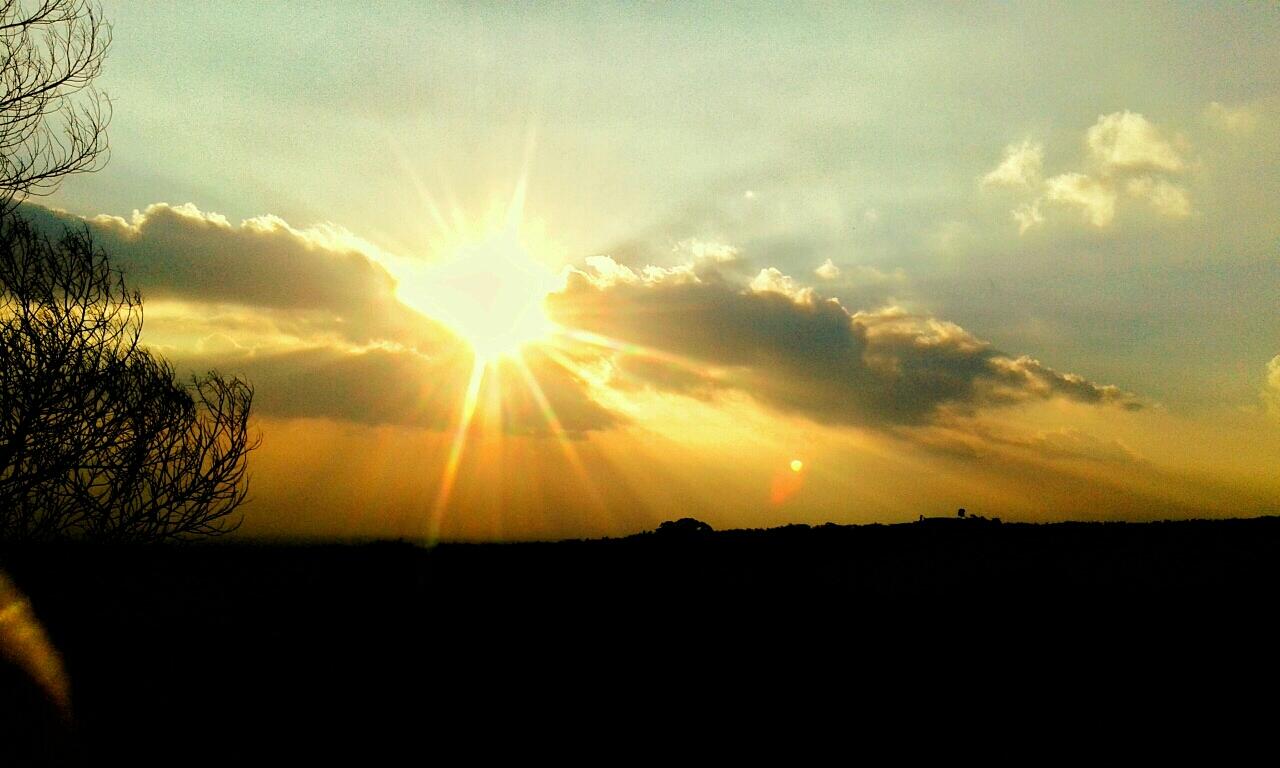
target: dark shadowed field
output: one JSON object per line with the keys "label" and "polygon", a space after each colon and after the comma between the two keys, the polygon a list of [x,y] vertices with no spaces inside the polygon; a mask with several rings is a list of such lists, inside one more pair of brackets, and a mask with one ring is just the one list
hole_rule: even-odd
{"label": "dark shadowed field", "polygon": [[1098,669],[1177,688],[1194,676],[1184,654],[1206,653],[1203,639],[1241,651],[1261,641],[1280,581],[1280,518],[1209,522],[1026,525],[947,520],[888,526],[800,526],[754,531],[652,533],[616,540],[493,545],[276,545],[235,543],[116,549],[73,544],[9,554],[6,564],[63,656],[71,682],[75,724],[54,738],[92,765],[113,758],[167,762],[174,753],[247,759],[267,744],[280,751],[351,748],[383,755],[442,739],[485,747],[483,732],[537,734],[543,747],[585,728],[624,728],[653,718],[684,722],[724,708],[781,710],[833,685],[847,706],[934,707],[997,681],[1038,694],[1096,679]]}

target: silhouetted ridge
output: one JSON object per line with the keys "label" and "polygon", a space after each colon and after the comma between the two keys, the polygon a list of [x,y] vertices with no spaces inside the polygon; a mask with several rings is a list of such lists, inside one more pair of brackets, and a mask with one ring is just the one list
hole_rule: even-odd
{"label": "silhouetted ridge", "polygon": [[[1280,581],[1280,518],[1152,523],[986,523],[966,517],[937,524],[783,526],[771,530],[716,530],[688,517],[629,538],[519,544],[442,544],[429,549],[401,543],[292,545],[238,543],[174,546],[110,546],[71,542],[11,552],[4,563],[65,661],[81,743],[97,764],[140,763],[139,751],[164,764],[163,733],[190,750],[190,723],[235,722],[200,749],[328,738],[358,740],[390,729],[401,742],[420,738],[424,721],[443,734],[478,724],[546,721],[546,691],[579,691],[577,714],[624,713],[651,700],[634,692],[649,687],[680,699],[686,690],[729,696],[733,688],[703,684],[715,670],[757,690],[775,672],[790,685],[826,685],[829,664],[855,663],[859,696],[874,703],[877,692],[927,690],[903,684],[902,675],[954,675],[961,670],[981,670],[983,686],[999,668],[1037,676],[1062,664],[1137,663],[1133,649],[1175,649],[1197,630],[1228,634],[1240,623],[1267,621]],[[815,662],[824,672],[808,679],[791,674],[798,658]],[[964,654],[938,653],[954,638],[964,638]],[[1179,659],[1179,670],[1204,653],[1199,646]]]}

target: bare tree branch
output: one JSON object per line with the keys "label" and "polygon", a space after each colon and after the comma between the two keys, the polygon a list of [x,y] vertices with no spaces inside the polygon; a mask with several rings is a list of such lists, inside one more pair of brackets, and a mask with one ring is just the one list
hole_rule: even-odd
{"label": "bare tree branch", "polygon": [[64,176],[99,169],[108,157],[106,128],[111,116],[110,99],[93,87],[111,40],[111,29],[97,4],[86,0],[5,0],[0,3],[0,214],[8,213],[27,196],[52,193]]}
{"label": "bare tree branch", "polygon": [[70,536],[103,540],[156,540],[225,533],[239,526],[233,512],[246,499],[246,457],[259,443],[248,427],[253,390],[247,382],[212,372],[184,383],[177,379],[171,366],[141,346],[141,300],[84,230],[71,231],[55,243],[14,214],[0,219],[0,542],[45,541]]}
{"label": "bare tree branch", "polygon": [[233,512],[246,499],[246,455],[259,445],[248,426],[253,391],[248,382],[214,373],[180,382],[169,364],[141,346],[142,301],[91,238],[88,229],[69,231],[57,242],[32,229],[17,209],[26,195],[50,193],[66,175],[94,170],[106,160],[110,102],[91,85],[99,72],[112,35],[99,7],[90,0],[0,0],[0,544],[77,537],[101,540],[157,540],[224,533],[239,526]]}

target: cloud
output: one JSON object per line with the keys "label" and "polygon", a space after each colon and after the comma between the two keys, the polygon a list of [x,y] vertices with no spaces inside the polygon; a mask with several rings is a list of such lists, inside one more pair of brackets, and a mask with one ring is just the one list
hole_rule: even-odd
{"label": "cloud", "polygon": [[1038,182],[1043,160],[1043,145],[1025,139],[1022,143],[1007,145],[1001,163],[981,179],[982,186],[1001,187],[1030,188]]}
{"label": "cloud", "polygon": [[261,216],[234,225],[218,214],[203,213],[191,205],[173,206],[159,202],[127,219],[104,215],[87,220],[32,205],[23,206],[24,215],[51,234],[59,234],[68,226],[88,226],[97,244],[110,254],[114,265],[124,268],[131,284],[142,289],[146,300],[180,300],[189,304],[244,307],[277,319],[299,336],[333,335],[357,346],[389,341],[425,350],[456,342],[447,329],[398,301],[395,278],[356,243],[357,239],[335,226],[300,231],[275,216]]}
{"label": "cloud", "polygon": [[711,401],[720,389],[720,383],[704,371],[641,355],[622,355],[613,360],[609,373],[609,387],[622,391],[635,391],[647,388],[680,395],[703,401]]}
{"label": "cloud", "polygon": [[1086,132],[1086,140],[1092,159],[1107,173],[1145,173],[1154,172],[1177,173],[1184,169],[1185,163],[1176,150],[1160,131],[1141,114],[1125,111],[1100,116],[1095,124]]}
{"label": "cloud", "polygon": [[1207,122],[1214,127],[1224,132],[1241,135],[1249,134],[1256,128],[1258,120],[1256,114],[1247,107],[1229,107],[1217,101],[1211,103],[1206,107],[1204,115]]}
{"label": "cloud", "polygon": [[1187,218],[1193,208],[1187,190],[1168,177],[1186,171],[1187,164],[1173,143],[1153,124],[1141,114],[1124,111],[1100,116],[1084,135],[1089,155],[1081,159],[1082,169],[1063,172],[1039,182],[1043,156],[1043,146],[1030,140],[1006,146],[1002,162],[982,179],[982,186],[1016,188],[1032,196],[1010,211],[1022,235],[1049,219],[1043,203],[1057,203],[1059,208],[1075,209],[1082,221],[1097,228],[1107,228],[1116,220],[1118,203],[1122,194],[1147,203],[1150,210],[1160,216],[1173,219]]}
{"label": "cloud", "polygon": [[[828,284],[824,289],[830,297],[835,297],[848,306],[874,307],[900,303],[899,298],[908,288],[908,276],[902,268],[883,270],[867,264],[846,264],[841,268],[828,258],[824,263],[814,270],[814,274]],[[793,288],[791,296],[801,296],[804,290]]]}
{"label": "cloud", "polygon": [[1041,210],[1040,200],[1036,200],[1020,206],[1011,212],[1012,216],[1019,224],[1019,234],[1023,234],[1031,228],[1044,222],[1044,216]]}
{"label": "cloud", "polygon": [[[581,270],[569,274],[565,290],[549,297],[549,309],[558,323],[654,350],[653,359],[676,356],[691,362],[683,367],[678,390],[694,387],[687,374],[699,375],[702,390],[736,389],[767,405],[827,423],[870,425],[925,424],[944,412],[968,413],[977,409],[1059,397],[1090,403],[1139,407],[1133,396],[1114,387],[1095,384],[1077,375],[1057,371],[1032,358],[1007,356],[953,323],[892,308],[868,312],[850,312],[836,300],[823,298],[774,269],[765,269],[744,289],[725,282],[652,281],[624,282]],[[670,388],[665,378],[654,374],[647,382],[656,389]],[[645,376],[645,370],[632,370],[633,376]]]}
{"label": "cloud", "polygon": [[[840,292],[841,296],[847,299],[852,296],[863,306],[883,303],[887,291],[902,287],[908,281],[905,272],[899,268],[888,272],[869,265],[847,265],[843,269],[835,265],[830,258],[823,263],[813,273],[827,282],[839,280],[839,284],[832,287]],[[773,267],[763,268],[749,283],[748,287],[751,291],[780,293],[797,301],[812,301],[813,289],[802,285],[794,278]]]}
{"label": "cloud", "polygon": [[1266,377],[1262,396],[1265,406],[1272,415],[1280,416],[1280,354],[1269,361],[1266,367]]}
{"label": "cloud", "polygon": [[1127,466],[1150,466],[1148,461],[1120,440],[1101,438],[1078,429],[1072,428],[1038,431],[1026,431],[988,424],[979,419],[952,419],[935,424],[903,429],[899,432],[915,443],[937,452],[969,459],[983,458],[995,454],[1012,454],[1042,460],[1081,462]]}
{"label": "cloud", "polygon": [[799,301],[811,301],[813,297],[812,289],[801,286],[791,277],[786,275],[776,268],[769,267],[762,270],[753,278],[748,287],[752,292],[763,293],[769,292],[780,294]]}
{"label": "cloud", "polygon": [[[324,347],[260,354],[230,354],[182,358],[188,365],[237,371],[255,386],[255,412],[261,416],[288,418],[323,418],[365,425],[394,425],[441,431],[458,424],[471,370],[471,355],[462,351],[431,358],[408,350],[376,348],[355,352]],[[533,350],[525,355],[527,370],[564,431],[571,435],[615,427],[623,420],[587,396],[587,384],[545,354]],[[504,433],[551,434],[554,430],[523,374],[511,361],[490,368],[485,374],[480,400],[502,403],[498,410],[481,409],[479,419],[492,418]]]}
{"label": "cloud", "polygon": [[[464,342],[442,325],[402,303],[396,295],[396,280],[374,257],[377,249],[335,226],[298,230],[276,216],[257,217],[234,225],[221,216],[186,206],[155,204],[127,219],[105,215],[86,220],[29,204],[22,212],[52,236],[71,226],[87,226],[115,265],[124,268],[130,285],[142,289],[147,313],[143,340],[187,370],[218,369],[246,376],[256,387],[255,411],[261,415],[285,417],[318,417],[350,422],[444,429],[455,423],[471,371],[472,354]],[[530,374],[567,433],[576,434],[616,426],[621,420],[591,399],[588,384],[545,355],[532,352],[525,357]],[[519,383],[502,389],[502,407],[495,414],[506,431],[539,434],[550,430],[542,406],[518,369],[498,367],[492,375]],[[658,270],[653,279],[677,280],[678,270]],[[646,279],[618,266],[618,278]],[[595,263],[607,271],[609,259]]]}
{"label": "cloud", "polygon": [[718,242],[689,238],[678,243],[673,250],[679,254],[685,255],[694,262],[709,262],[717,264],[731,263],[739,258],[739,250],[733,246]]}
{"label": "cloud", "polygon": [[1170,218],[1185,218],[1191,214],[1191,204],[1186,192],[1183,188],[1166,180],[1145,176],[1129,180],[1126,189],[1131,196],[1146,200],[1155,212]]}
{"label": "cloud", "polygon": [[675,265],[671,267],[662,267],[650,265],[641,268],[638,272],[606,255],[588,256],[583,262],[596,273],[598,279],[607,283],[619,283],[638,284],[665,281],[700,282],[701,278],[696,264],[692,262]]}
{"label": "cloud", "polygon": [[[611,371],[603,386],[645,387],[707,399],[726,389],[738,390],[773,408],[836,424],[890,425],[928,423],[942,413],[962,413],[1036,399],[1058,398],[1135,406],[1132,395],[1053,369],[1032,358],[1005,355],[953,323],[892,308],[854,313],[776,268],[766,267],[750,278],[735,267],[722,274],[715,265],[737,263],[737,250],[704,241],[685,241],[690,260],[673,266],[632,268],[604,255],[586,258],[586,269],[568,272],[565,289],[547,299],[553,318],[570,330],[588,331],[659,352],[645,359],[604,349],[578,350]],[[449,330],[398,301],[395,281],[360,241],[337,229],[301,231],[272,216],[235,224],[193,208],[155,205],[127,220],[107,216],[85,221],[32,207],[51,228],[78,222],[90,226],[101,245],[128,268],[167,330],[165,355],[196,368],[218,367],[247,375],[257,386],[261,413],[284,417],[322,417],[351,422],[441,429],[456,422],[470,370],[470,352]],[[506,386],[492,389],[502,406],[490,415],[507,431],[541,433],[552,429],[544,415],[549,404],[566,432],[577,434],[617,427],[623,420],[595,400],[596,380],[534,350],[525,356],[536,387]],[[859,265],[841,271],[841,285],[897,285],[904,275]],[[524,372],[505,363],[488,375],[523,382]]]}
{"label": "cloud", "polygon": [[[1027,440],[1027,444],[1038,450],[1042,455],[1052,458],[1080,459],[1106,463],[1146,464],[1147,460],[1122,441],[1115,439],[1106,439],[1095,436],[1077,429],[1066,428],[1057,430],[1039,432]],[[1014,442],[1017,438],[1009,437],[1010,442]]]}
{"label": "cloud", "polygon": [[1113,187],[1103,181],[1092,178],[1084,174],[1072,172],[1059,175],[1047,180],[1045,187],[1045,197],[1049,200],[1078,208],[1086,221],[1096,227],[1105,227],[1111,223],[1115,215],[1117,195]]}

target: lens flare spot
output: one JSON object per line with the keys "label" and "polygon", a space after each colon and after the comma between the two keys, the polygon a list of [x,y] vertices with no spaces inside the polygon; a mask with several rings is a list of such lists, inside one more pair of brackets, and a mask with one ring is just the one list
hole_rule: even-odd
{"label": "lens flare spot", "polygon": [[790,463],[790,468],[792,472],[797,473],[801,472],[804,468],[804,462],[799,459],[793,459]]}

